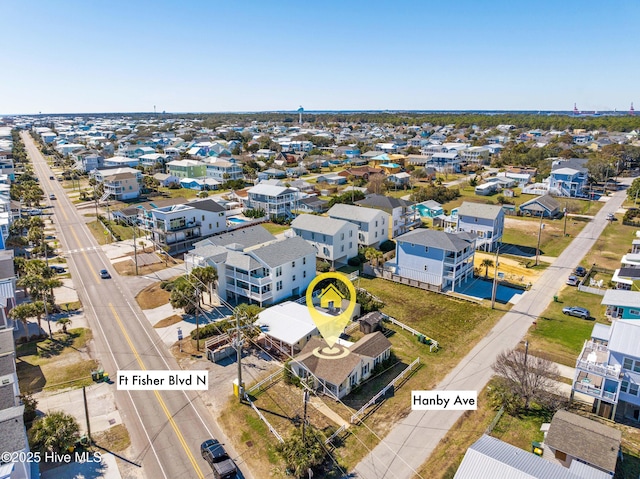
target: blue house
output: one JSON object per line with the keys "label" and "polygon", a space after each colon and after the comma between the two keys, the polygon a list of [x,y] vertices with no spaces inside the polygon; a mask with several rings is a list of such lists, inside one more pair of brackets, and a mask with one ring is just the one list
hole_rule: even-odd
{"label": "blue house", "polygon": [[548,177],[550,191],[560,196],[571,197],[580,197],[585,195],[584,190],[587,184],[588,172],[586,168],[561,167],[552,171],[549,178]]}
{"label": "blue house", "polygon": [[620,289],[611,289],[606,291],[601,303],[603,305],[607,306],[606,313],[607,316],[614,319],[637,320],[640,324],[640,292]]}
{"label": "blue house", "polygon": [[640,422],[640,321],[615,320],[612,325],[595,324],[589,340],[585,341],[583,348],[576,362],[576,371],[572,387],[572,396],[577,392],[594,398],[593,412],[608,419]]}
{"label": "blue house", "polygon": [[463,202],[461,206],[457,209],[457,231],[461,232],[465,232],[476,235],[476,248],[485,251],[494,251],[501,243],[504,230],[504,225],[505,213],[503,209],[500,205],[493,205],[467,202]]}
{"label": "blue house", "polygon": [[396,237],[396,254],[395,263],[387,262],[385,266],[400,277],[437,286],[442,290],[455,290],[455,287],[473,276],[473,266],[475,250],[475,237],[466,233],[448,233],[441,231],[420,228]]}

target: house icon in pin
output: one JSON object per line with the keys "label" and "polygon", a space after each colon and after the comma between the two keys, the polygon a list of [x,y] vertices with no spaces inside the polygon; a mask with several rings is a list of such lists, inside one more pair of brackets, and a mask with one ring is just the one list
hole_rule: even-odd
{"label": "house icon in pin", "polygon": [[331,310],[340,309],[342,304],[342,301],[345,297],[336,287],[334,284],[330,284],[322,290],[319,296],[320,298],[320,307]]}

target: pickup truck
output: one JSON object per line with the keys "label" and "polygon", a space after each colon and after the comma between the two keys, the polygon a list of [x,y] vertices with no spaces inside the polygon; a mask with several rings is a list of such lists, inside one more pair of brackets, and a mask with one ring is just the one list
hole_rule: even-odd
{"label": "pickup truck", "polygon": [[237,468],[233,460],[228,455],[218,440],[214,439],[209,439],[201,444],[201,455],[207,462],[212,467],[213,473],[215,479],[232,479],[237,477]]}

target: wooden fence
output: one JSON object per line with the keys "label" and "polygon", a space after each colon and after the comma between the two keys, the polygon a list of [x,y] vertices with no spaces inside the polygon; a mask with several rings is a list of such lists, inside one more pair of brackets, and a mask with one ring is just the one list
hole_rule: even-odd
{"label": "wooden fence", "polygon": [[386,386],[366,403],[363,407],[351,416],[350,420],[351,424],[360,421],[360,417],[364,415],[367,409],[378,401],[378,399],[385,395],[390,388],[394,387],[405,380],[411,372],[419,366],[420,362],[420,358],[418,357]]}

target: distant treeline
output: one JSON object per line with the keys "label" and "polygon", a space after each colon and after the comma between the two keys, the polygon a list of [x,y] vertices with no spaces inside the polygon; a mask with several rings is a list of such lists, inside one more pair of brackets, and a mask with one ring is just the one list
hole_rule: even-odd
{"label": "distant treeline", "polygon": [[[483,129],[488,129],[503,124],[513,125],[518,128],[538,129],[547,130],[584,129],[588,130],[603,129],[610,131],[628,132],[640,128],[640,116],[620,115],[586,116],[576,116],[564,114],[541,114],[497,113],[488,114],[476,113],[439,113],[429,114],[405,112],[393,113],[377,112],[356,112],[308,113],[304,112],[303,122],[325,127],[340,123],[358,124],[363,123],[385,124],[395,126],[409,126],[427,123],[434,125],[453,125],[457,128],[463,128],[475,125]],[[258,112],[254,113],[203,113],[199,114],[185,113],[181,114],[169,113],[122,113],[70,115],[60,115],[72,117],[129,117],[137,120],[179,118],[200,120],[203,127],[214,128],[230,124],[249,125],[252,121],[297,124],[299,115],[294,112],[289,113],[275,112]]]}

